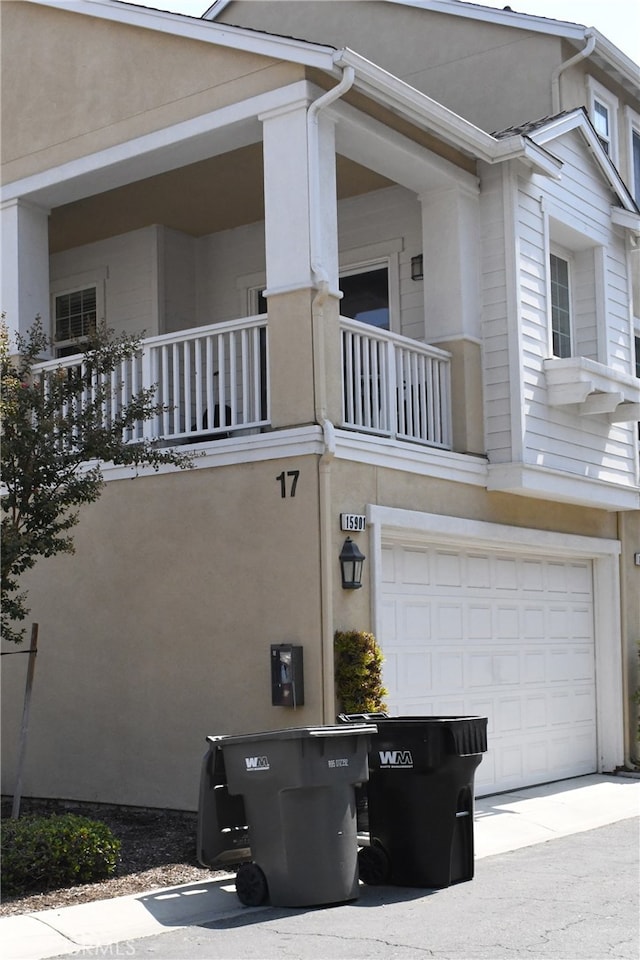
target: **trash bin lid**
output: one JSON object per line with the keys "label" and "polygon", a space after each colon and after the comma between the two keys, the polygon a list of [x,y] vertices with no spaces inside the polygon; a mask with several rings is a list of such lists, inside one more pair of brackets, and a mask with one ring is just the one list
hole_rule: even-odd
{"label": "trash bin lid", "polygon": [[212,744],[237,744],[270,740],[286,740],[312,738],[334,738],[365,734],[374,734],[378,731],[374,724],[354,723],[353,724],[290,728],[268,731],[263,731],[251,734],[206,736],[206,741]]}

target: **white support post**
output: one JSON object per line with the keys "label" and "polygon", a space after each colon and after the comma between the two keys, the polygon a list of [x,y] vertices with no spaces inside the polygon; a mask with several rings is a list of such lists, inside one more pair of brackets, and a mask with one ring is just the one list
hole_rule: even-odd
{"label": "white support post", "polygon": [[45,332],[50,335],[49,249],[48,242],[48,210],[20,200],[4,202],[0,208],[1,221],[0,308],[6,315],[6,322],[12,335],[18,332],[24,335],[38,315],[41,319]]}
{"label": "white support post", "polygon": [[313,247],[329,279],[330,292],[337,293],[338,269],[337,228],[337,207],[335,187],[335,143],[333,122],[322,114],[318,120],[317,134],[310,139],[307,120],[308,101],[304,99],[261,116],[263,130],[267,295],[312,287],[315,283],[311,259]]}
{"label": "white support post", "polygon": [[263,132],[266,268],[268,294],[286,292],[312,286],[310,255],[310,209],[307,152],[307,124],[306,115],[307,101],[303,100],[261,116]]}

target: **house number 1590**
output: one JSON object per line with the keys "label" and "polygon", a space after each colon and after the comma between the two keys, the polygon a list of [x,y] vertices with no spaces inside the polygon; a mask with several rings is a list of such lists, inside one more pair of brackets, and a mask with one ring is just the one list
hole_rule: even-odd
{"label": "house number 1590", "polygon": [[286,499],[287,495],[287,478],[290,478],[289,491],[288,495],[291,497],[295,497],[295,493],[300,471],[298,470],[290,470],[292,471],[282,472],[276,477],[276,481],[280,483],[281,497]]}

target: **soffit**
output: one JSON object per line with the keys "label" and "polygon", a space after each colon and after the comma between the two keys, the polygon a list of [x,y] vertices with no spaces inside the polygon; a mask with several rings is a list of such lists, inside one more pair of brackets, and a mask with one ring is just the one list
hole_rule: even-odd
{"label": "soffit", "polygon": [[[196,237],[264,220],[262,145],[257,143],[237,150],[111,190],[53,209],[49,222],[50,252],[54,253],[155,224],[160,224]],[[337,156],[337,189],[339,200],[390,186],[391,181],[343,157]]]}

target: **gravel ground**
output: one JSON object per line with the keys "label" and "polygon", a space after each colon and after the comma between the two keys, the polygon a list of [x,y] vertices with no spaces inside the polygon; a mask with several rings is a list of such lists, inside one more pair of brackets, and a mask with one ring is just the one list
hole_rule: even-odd
{"label": "gravel ground", "polygon": [[[73,813],[104,822],[121,841],[121,853],[117,875],[101,882],[62,888],[15,897],[3,897],[0,906],[0,917],[34,912],[149,891],[156,888],[206,880],[221,875],[198,865],[196,858],[197,814],[187,812],[120,807],[94,804],[23,799],[20,814],[36,813],[42,815]],[[2,801],[2,818],[10,816],[11,802]]]}

